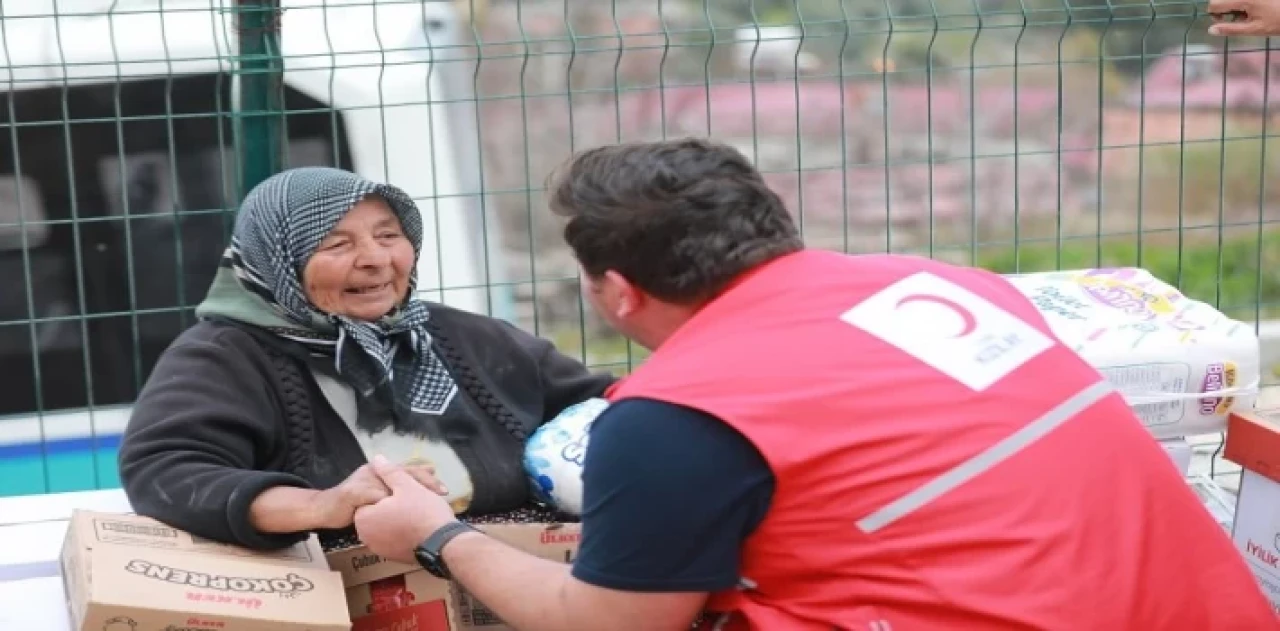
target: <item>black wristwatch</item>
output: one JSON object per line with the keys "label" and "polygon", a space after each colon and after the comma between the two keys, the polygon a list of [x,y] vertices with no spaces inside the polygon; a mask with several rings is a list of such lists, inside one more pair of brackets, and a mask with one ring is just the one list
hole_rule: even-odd
{"label": "black wristwatch", "polygon": [[444,579],[451,579],[447,566],[442,557],[442,548],[455,537],[466,532],[477,532],[472,526],[460,521],[453,521],[441,527],[429,536],[425,541],[415,548],[414,553],[417,560],[424,569],[436,577]]}

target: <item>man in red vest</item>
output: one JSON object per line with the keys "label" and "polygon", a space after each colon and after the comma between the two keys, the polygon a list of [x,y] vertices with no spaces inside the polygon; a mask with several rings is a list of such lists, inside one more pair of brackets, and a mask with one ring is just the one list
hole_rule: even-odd
{"label": "man in red vest", "polygon": [[998,275],[920,258],[886,255],[852,256],[804,248],[789,213],[744,156],[730,148],[696,139],[602,147],[579,154],[553,187],[552,208],[569,218],[564,235],[582,267],[585,295],[605,321],[654,353],[608,394],[612,404],[593,425],[584,471],[583,541],[572,566],[538,560],[456,524],[445,502],[381,460],[374,464],[394,493],[356,515],[358,533],[376,552],[405,560],[418,542],[418,558],[430,568],[442,568],[516,629],[686,629],[700,612],[705,628],[766,630],[1042,630],[1046,631],[1267,630],[1280,624],[1243,559],[1127,405],[1095,369],[1057,341],[1031,302]]}

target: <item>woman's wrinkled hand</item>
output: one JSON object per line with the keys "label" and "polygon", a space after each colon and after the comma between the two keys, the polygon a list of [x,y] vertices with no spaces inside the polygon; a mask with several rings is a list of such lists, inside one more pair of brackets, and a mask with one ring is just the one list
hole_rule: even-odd
{"label": "woman's wrinkled hand", "polygon": [[[359,468],[340,484],[316,494],[312,502],[313,521],[318,529],[342,529],[353,525],[355,511],[364,506],[374,504],[389,496],[390,491],[368,463]],[[444,496],[448,491],[434,475],[434,467],[427,465],[411,465],[403,468],[423,487]]]}
{"label": "woman's wrinkled hand", "polygon": [[[413,465],[407,465],[403,467],[411,476],[426,488],[442,496],[446,496],[448,491],[444,484],[435,476],[435,470],[434,466],[423,464],[415,464]],[[371,465],[366,465],[366,467],[371,467]]]}

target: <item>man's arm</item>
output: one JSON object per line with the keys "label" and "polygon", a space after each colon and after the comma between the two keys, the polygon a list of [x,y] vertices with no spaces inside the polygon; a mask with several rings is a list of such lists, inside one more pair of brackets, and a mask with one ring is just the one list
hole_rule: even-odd
{"label": "man's arm", "polygon": [[587,453],[584,475],[583,540],[573,567],[532,557],[479,534],[460,535],[444,548],[443,555],[455,578],[506,622],[521,631],[563,631],[606,629],[686,630],[703,607],[708,593],[731,588],[737,583],[741,544],[764,516],[772,496],[773,476],[760,455],[744,437],[717,419],[689,409],[649,400],[628,400],[613,405],[596,420]]}
{"label": "man's arm", "polygon": [[706,598],[705,592],[644,593],[620,591],[597,587],[574,578],[568,565],[539,558],[516,550],[499,541],[477,533],[464,533],[446,544],[443,555],[455,579],[511,626],[522,631],[595,631],[603,629],[626,629],[638,631],[666,631],[689,628],[701,609]]}

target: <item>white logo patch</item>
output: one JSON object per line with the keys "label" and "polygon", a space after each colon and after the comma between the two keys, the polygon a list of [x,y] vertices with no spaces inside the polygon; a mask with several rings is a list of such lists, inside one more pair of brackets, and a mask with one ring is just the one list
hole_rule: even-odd
{"label": "white logo patch", "polygon": [[920,272],[895,283],[853,307],[841,315],[842,320],[891,344],[976,391],[984,390],[1041,353],[1053,346],[1053,340],[1033,327],[981,297],[955,284],[925,272]]}

